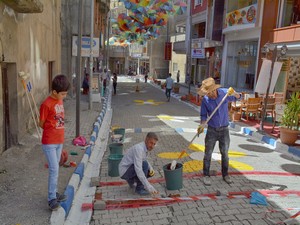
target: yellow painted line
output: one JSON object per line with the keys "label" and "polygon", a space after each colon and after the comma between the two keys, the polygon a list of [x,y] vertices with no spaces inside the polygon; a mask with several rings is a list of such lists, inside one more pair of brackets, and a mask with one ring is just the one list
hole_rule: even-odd
{"label": "yellow painted line", "polygon": [[170,120],[175,119],[171,116],[165,115],[161,115],[157,116],[159,119],[164,120]]}
{"label": "yellow painted line", "polygon": [[247,156],[247,154],[242,152],[234,151],[229,150],[228,153],[229,157],[232,157],[230,158],[234,157],[234,158]]}
{"label": "yellow painted line", "polygon": [[197,151],[201,151],[204,152],[205,148],[205,146],[203,145],[198,144],[194,143],[191,144],[187,147],[191,150]]}
{"label": "yellow painted line", "polygon": [[[242,170],[245,171],[251,171],[255,169],[251,166],[247,164],[240,162],[232,160],[231,161],[230,159],[229,164],[230,167],[240,171]],[[220,163],[222,162],[220,161],[219,161]]]}
{"label": "yellow painted line", "polygon": [[[176,159],[174,160],[178,159],[179,155],[180,157],[181,152],[161,152],[163,153],[159,153],[157,156],[161,158],[170,159]],[[183,158],[188,156],[190,156],[186,153],[185,152],[181,158]]]}
{"label": "yellow painted line", "polygon": [[157,102],[151,99],[146,101],[142,100],[134,100],[134,102],[138,105],[153,105],[157,106],[166,102]]}
{"label": "yellow painted line", "polygon": [[183,166],[183,172],[187,173],[190,172],[196,172],[203,169],[203,161],[194,160],[190,160],[190,161],[184,163]]}

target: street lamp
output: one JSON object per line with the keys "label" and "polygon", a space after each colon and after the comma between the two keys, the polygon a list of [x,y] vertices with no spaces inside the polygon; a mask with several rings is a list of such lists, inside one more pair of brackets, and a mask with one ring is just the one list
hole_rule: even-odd
{"label": "street lamp", "polygon": [[267,102],[269,94],[270,88],[271,83],[273,74],[274,66],[275,62],[282,57],[286,55],[287,51],[287,47],[288,46],[284,45],[280,48],[280,52],[278,52],[277,45],[277,44],[266,43],[262,49],[261,50],[262,54],[264,54],[267,59],[269,55],[272,54],[272,58],[270,72],[268,84],[264,101],[264,105],[263,110],[261,117],[260,126],[260,130],[263,131],[264,127],[264,120],[266,113]]}

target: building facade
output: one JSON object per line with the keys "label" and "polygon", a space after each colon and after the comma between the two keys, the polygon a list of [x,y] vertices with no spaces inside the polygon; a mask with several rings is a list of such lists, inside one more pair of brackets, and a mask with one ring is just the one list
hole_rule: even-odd
{"label": "building facade", "polygon": [[[0,99],[0,126],[2,131],[0,137],[0,153],[18,143],[19,138],[25,133],[29,131],[36,133],[35,124],[33,118],[37,118],[34,105],[38,108],[40,104],[49,93],[51,80],[55,75],[61,72],[61,59],[60,54],[61,50],[60,39],[61,34],[60,25],[60,20],[61,4],[60,0],[50,1],[36,1],[23,0],[19,1],[13,0],[5,0],[0,2],[0,9],[1,13],[0,24],[0,74],[1,78],[0,80],[2,89]],[[24,87],[20,75],[26,75],[24,82]],[[33,114],[29,105],[30,103],[33,109]]]}

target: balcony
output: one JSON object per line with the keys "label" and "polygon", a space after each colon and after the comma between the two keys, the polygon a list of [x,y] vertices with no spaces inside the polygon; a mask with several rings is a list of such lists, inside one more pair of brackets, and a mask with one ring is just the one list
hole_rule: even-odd
{"label": "balcony", "polygon": [[300,25],[292,25],[292,26],[275,29],[273,31],[273,42],[275,43],[292,42],[300,41]]}
{"label": "balcony", "polygon": [[173,51],[177,53],[175,54],[186,54],[187,50],[186,51],[185,41],[177,41],[173,43]]}
{"label": "balcony", "polygon": [[15,11],[19,13],[42,13],[43,11],[43,4],[38,0],[2,0],[3,3],[11,8]]}

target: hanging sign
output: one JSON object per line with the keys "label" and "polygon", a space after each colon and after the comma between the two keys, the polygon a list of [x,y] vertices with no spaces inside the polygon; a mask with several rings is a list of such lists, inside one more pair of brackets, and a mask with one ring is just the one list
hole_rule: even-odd
{"label": "hanging sign", "polygon": [[171,60],[172,54],[172,43],[170,42],[166,42],[165,45],[164,59],[167,60]]}

